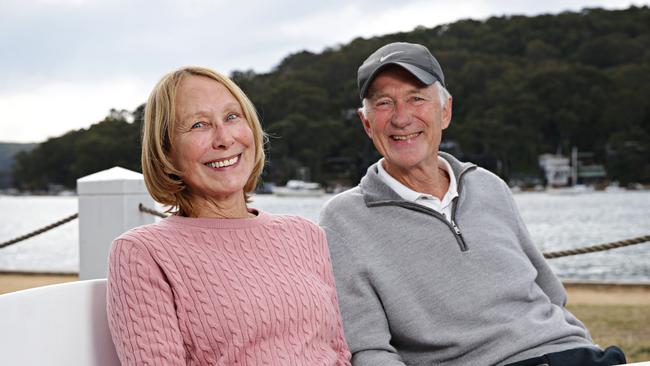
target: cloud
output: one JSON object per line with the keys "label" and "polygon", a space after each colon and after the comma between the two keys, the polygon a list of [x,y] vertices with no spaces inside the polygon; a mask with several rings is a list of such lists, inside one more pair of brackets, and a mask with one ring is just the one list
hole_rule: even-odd
{"label": "cloud", "polygon": [[[498,0],[445,1],[331,0],[324,2],[277,0],[272,1],[196,0],[1,0],[0,5],[0,49],[4,50],[0,63],[0,141],[40,141],[73,128],[83,127],[102,118],[110,108],[134,108],[141,103],[160,76],[183,65],[205,65],[226,73],[236,70],[269,71],[288,55],[305,49],[314,52],[348,42],[357,37],[368,37],[402,31],[409,31],[418,25],[430,27],[464,18],[486,18],[492,15],[513,14],[532,14],[580,9],[587,4],[622,9],[630,4],[643,5],[649,1],[594,0],[566,0],[530,1]],[[47,106],[48,115],[34,110],[35,106]],[[27,129],[16,126],[17,119],[31,127]]]}
{"label": "cloud", "polygon": [[86,128],[91,124],[103,120],[111,108],[123,107],[129,110],[134,110],[141,102],[134,105],[133,101],[145,101],[149,91],[142,88],[142,83],[138,81],[123,79],[100,84],[96,83],[51,83],[21,93],[0,94],[0,120],[2,124],[3,136],[12,136],[12,141],[31,142],[38,142],[50,137],[58,136],[72,129]]}

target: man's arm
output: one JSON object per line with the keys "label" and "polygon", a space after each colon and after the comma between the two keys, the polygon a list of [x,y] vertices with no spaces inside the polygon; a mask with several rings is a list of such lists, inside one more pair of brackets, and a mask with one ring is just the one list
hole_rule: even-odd
{"label": "man's arm", "polygon": [[535,245],[514,201],[514,198],[504,181],[504,186],[517,223],[519,240],[525,253],[537,271],[536,283],[549,298],[552,303],[562,308],[566,321],[571,324],[584,328],[589,336],[586,326],[571,313],[566,309],[567,297],[566,291],[561,281],[553,271],[547,262],[539,248]]}
{"label": "man's arm", "polygon": [[123,365],[156,364],[164,364],[185,365],[185,353],[174,305],[173,294],[160,269],[146,250],[133,242],[118,239],[113,244],[109,258],[107,301],[107,311],[110,330],[120,360]]}
{"label": "man's arm", "polygon": [[358,262],[355,255],[341,235],[324,226],[331,254],[345,334],[352,356],[352,365],[357,366],[372,366],[405,365],[390,342],[391,336],[387,318],[380,300],[372,285],[365,264]]}

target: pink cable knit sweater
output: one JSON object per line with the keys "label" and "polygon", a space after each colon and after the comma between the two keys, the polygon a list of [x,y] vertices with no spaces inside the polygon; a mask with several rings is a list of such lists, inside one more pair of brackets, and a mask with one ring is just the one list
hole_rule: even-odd
{"label": "pink cable knit sweater", "polygon": [[108,315],[111,332],[121,363],[128,365],[349,365],[349,352],[344,339],[327,245],[323,231],[311,222],[295,216],[283,216],[260,213],[254,219],[200,219],[173,216],[156,223],[131,230],[114,240],[109,259],[108,292]]}

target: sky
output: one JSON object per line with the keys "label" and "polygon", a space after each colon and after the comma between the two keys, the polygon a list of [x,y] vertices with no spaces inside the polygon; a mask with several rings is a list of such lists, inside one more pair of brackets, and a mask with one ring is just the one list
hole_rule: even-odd
{"label": "sky", "polygon": [[598,0],[469,0],[465,1],[413,0],[330,0],[326,1],[258,0],[0,0],[0,142],[41,142],[71,130],[85,128],[104,119],[112,108],[132,111],[146,101],[149,93],[161,76],[181,66],[190,65],[207,66],[229,75],[234,70],[253,70],[258,73],[271,71],[287,55],[304,50],[315,52],[349,42],[358,37],[369,37],[414,29],[418,26],[433,27],[463,19],[485,19],[491,16],[553,14],[590,8],[622,9],[634,5],[650,5],[650,1]]}

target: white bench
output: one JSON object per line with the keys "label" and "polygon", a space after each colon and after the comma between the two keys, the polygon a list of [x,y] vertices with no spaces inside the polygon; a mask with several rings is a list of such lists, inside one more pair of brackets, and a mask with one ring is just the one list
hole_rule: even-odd
{"label": "white bench", "polygon": [[43,365],[64,366],[74,365],[107,366],[120,365],[109,331],[106,314],[106,279],[79,281],[41,287],[0,295],[0,365]]}
{"label": "white bench", "polygon": [[[41,287],[0,295],[0,365],[38,366],[42,365],[59,366],[81,365],[92,366],[109,366],[120,365],[109,331],[106,314],[106,279],[98,279],[72,282]],[[650,362],[641,362],[627,365],[642,366],[650,366]]]}

